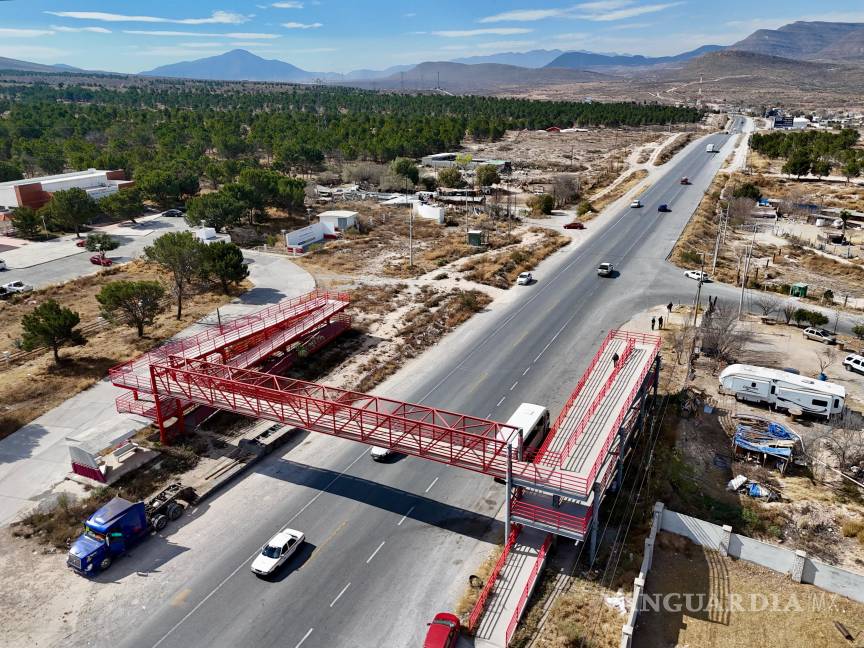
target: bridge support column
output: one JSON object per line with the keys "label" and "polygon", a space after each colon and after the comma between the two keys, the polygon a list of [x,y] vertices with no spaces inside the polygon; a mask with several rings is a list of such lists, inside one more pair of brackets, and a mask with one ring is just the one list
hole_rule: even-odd
{"label": "bridge support column", "polygon": [[160,435],[160,443],[163,445],[169,445],[169,441],[164,423],[164,418],[160,403],[159,393],[157,389],[157,385],[155,375],[155,367],[151,364],[150,369],[151,388],[154,399],[156,419]]}
{"label": "bridge support column", "polygon": [[595,483],[594,487],[593,487],[594,499],[592,506],[592,513],[589,550],[591,564],[593,564],[596,558],[598,547],[598,542],[597,531],[599,523],[600,491],[599,485]]}
{"label": "bridge support column", "polygon": [[509,539],[511,527],[511,508],[512,486],[512,450],[509,442],[507,445],[507,466],[505,500],[505,530],[504,541],[505,547]]}

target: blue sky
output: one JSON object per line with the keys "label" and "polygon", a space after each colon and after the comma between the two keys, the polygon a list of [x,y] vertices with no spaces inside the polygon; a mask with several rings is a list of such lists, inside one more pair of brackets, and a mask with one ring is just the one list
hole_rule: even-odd
{"label": "blue sky", "polygon": [[744,0],[591,0],[580,2],[493,0],[203,0],[0,0],[0,56],[46,63],[62,63],[87,68],[135,73],[168,63],[213,55],[241,47],[267,58],[279,58],[311,71],[344,71],[507,51],[524,51],[541,48],[660,55],[674,54],[706,44],[730,44],[759,28],[774,28],[795,20],[814,20],[864,22],[864,4],[859,0],[785,0],[779,4]]}

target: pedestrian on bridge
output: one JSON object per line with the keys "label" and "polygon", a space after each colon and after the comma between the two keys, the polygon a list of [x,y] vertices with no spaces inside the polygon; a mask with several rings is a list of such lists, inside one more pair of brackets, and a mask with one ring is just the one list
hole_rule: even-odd
{"label": "pedestrian on bridge", "polygon": [[658,319],[658,329],[662,329],[663,327],[663,318],[661,315]]}
{"label": "pedestrian on bridge", "polygon": [[657,318],[653,317],[651,319],[651,330],[653,331],[655,328],[656,319]]}
{"label": "pedestrian on bridge", "polygon": [[615,352],[612,357],[612,361],[613,367],[616,366],[619,359],[617,352]]}

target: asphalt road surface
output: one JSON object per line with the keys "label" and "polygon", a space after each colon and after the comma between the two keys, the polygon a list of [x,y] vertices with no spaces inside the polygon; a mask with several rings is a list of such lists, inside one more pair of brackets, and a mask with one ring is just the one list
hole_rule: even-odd
{"label": "asphalt road surface", "polygon": [[[363,445],[305,433],[290,449],[259,464],[254,471],[211,503],[209,513],[187,522],[182,532],[188,547],[152,540],[105,573],[106,584],[124,576],[114,569],[133,569],[158,581],[159,597],[144,606],[118,609],[85,639],[98,645],[138,647],[236,646],[326,648],[376,648],[421,645],[427,623],[436,612],[451,609],[466,577],[464,562],[504,531],[495,518],[503,502],[503,487],[484,476],[409,457],[387,464],[372,463]],[[623,210],[581,248],[535,274],[536,284],[512,288],[524,294],[492,317],[476,335],[454,346],[446,360],[429,367],[398,397],[504,421],[522,401],[545,404],[556,415],[607,331],[648,307],[669,302],[691,303],[697,286],[664,259],[719,168],[722,157],[705,153],[705,143],[726,144],[730,136],[716,133],[674,159],[669,171],[641,196],[644,208]],[[276,578],[266,582],[249,573],[249,562],[268,538],[287,525],[305,531],[309,544]],[[616,277],[599,278],[595,266],[605,261],[615,264]],[[170,575],[196,555],[195,569],[181,578]],[[707,285],[703,293],[732,297],[735,291]],[[657,213],[659,203],[669,203],[672,213]],[[81,645],[78,632],[68,638],[69,645]],[[691,187],[678,184],[685,174],[693,181]],[[740,130],[744,119],[737,119],[732,132]]]}

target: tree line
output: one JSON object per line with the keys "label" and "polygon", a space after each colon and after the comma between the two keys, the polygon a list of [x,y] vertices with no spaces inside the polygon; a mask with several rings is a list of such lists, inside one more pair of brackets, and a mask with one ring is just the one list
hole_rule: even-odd
{"label": "tree line", "polygon": [[417,157],[458,147],[466,135],[479,139],[497,139],[510,129],[538,129],[553,126],[614,127],[699,121],[702,113],[694,109],[652,104],[554,102],[469,96],[460,97],[403,95],[333,87],[288,87],[277,90],[268,85],[252,91],[227,84],[175,84],[130,86],[125,88],[12,84],[0,88],[0,182],[28,175],[59,173],[68,168],[121,168],[140,181],[156,179],[166,185],[164,173],[177,177],[180,184],[189,177],[232,175],[231,163],[262,164],[291,175],[317,168],[325,159],[388,162],[398,157]]}
{"label": "tree line", "polygon": [[799,177],[810,174],[820,177],[830,175],[834,170],[848,179],[860,176],[864,165],[864,151],[853,148],[858,142],[860,135],[856,129],[844,129],[838,133],[812,130],[797,132],[775,131],[764,133],[755,133],[751,139],[751,148],[767,157],[785,160],[782,172]]}

